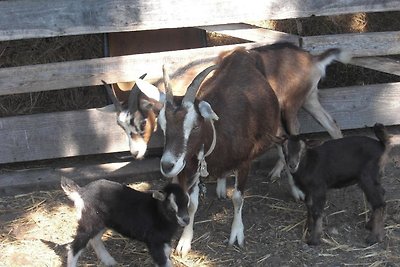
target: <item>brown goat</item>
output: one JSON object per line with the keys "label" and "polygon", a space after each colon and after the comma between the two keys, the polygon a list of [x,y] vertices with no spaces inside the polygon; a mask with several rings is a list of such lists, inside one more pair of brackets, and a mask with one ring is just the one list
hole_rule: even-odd
{"label": "brown goat", "polygon": [[[190,250],[193,236],[193,223],[198,204],[199,182],[199,176],[208,176],[205,158],[207,159],[208,169],[213,176],[222,177],[234,171],[236,175],[235,189],[233,194],[234,216],[229,242],[231,246],[237,239],[239,245],[243,247],[244,239],[242,217],[243,195],[252,160],[268,149],[272,144],[267,134],[279,134],[280,124],[280,113],[278,100],[270,86],[266,81],[261,57],[258,52],[241,49],[237,49],[219,60],[218,65],[207,68],[197,76],[189,87],[184,97],[179,103],[173,99],[168,76],[165,72],[165,81],[167,90],[165,107],[160,111],[159,123],[164,132],[165,138],[164,152],[161,161],[161,172],[167,177],[176,177],[180,185],[190,193],[190,204],[189,208],[190,224],[185,228],[177,247],[178,253],[185,254]],[[207,75],[216,68],[214,75],[204,82],[197,94],[198,88]]]}
{"label": "brown goat", "polygon": [[[318,83],[325,74],[326,66],[336,60],[345,63],[350,62],[351,56],[345,52],[337,48],[329,49],[319,55],[312,55],[308,52],[290,43],[277,43],[275,44],[259,47],[253,50],[260,52],[264,65],[265,75],[268,81],[275,93],[279,101],[282,113],[282,118],[289,134],[294,135],[298,135],[300,127],[297,116],[299,109],[302,107],[312,115],[328,132],[335,139],[343,137],[341,131],[334,120],[329,114],[321,105],[318,98]],[[285,165],[281,149],[279,146],[278,151],[280,159],[268,176],[273,178],[280,177],[280,174]],[[290,172],[286,171],[292,190],[292,195],[297,199],[304,199],[304,194],[295,187]]]}

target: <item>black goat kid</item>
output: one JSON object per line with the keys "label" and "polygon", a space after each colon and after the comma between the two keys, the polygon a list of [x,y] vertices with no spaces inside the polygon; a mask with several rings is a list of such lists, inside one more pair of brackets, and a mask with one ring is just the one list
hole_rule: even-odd
{"label": "black goat kid", "polygon": [[189,223],[188,208],[188,196],[178,185],[172,184],[166,185],[163,190],[152,193],[139,192],[127,186],[107,180],[97,180],[81,188],[73,181],[66,178],[61,178],[61,186],[69,198],[73,200],[78,213],[78,226],[75,238],[69,246],[68,257],[68,267],[73,267],[77,265],[78,258],[89,241],[99,259],[107,266],[116,265],[115,261],[105,248],[101,238],[107,227],[127,237],[141,241],[146,244],[153,259],[157,266],[172,266],[170,259],[170,242],[179,225],[184,227]]}
{"label": "black goat kid", "polygon": [[372,208],[372,215],[366,226],[371,232],[367,239],[367,243],[371,244],[382,241],[384,237],[384,215],[385,211],[384,190],[380,182],[380,176],[392,144],[391,139],[382,124],[375,124],[374,129],[375,134],[379,141],[365,136],[353,136],[327,141],[321,145],[313,147],[308,147],[307,141],[303,140],[298,136],[290,136],[284,139],[272,138],[282,145],[287,165],[294,178],[295,183],[305,194],[305,198],[308,214],[307,224],[310,234],[307,242],[310,246],[319,244],[322,231],[322,215],[326,200],[327,189],[345,187],[354,184],[359,184]]}

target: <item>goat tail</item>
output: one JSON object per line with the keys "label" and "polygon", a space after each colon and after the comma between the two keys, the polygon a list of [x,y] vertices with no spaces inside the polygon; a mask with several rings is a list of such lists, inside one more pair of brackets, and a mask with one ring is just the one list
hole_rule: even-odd
{"label": "goat tail", "polygon": [[321,72],[321,77],[325,76],[325,68],[335,60],[345,64],[349,63],[352,57],[348,52],[343,50],[339,48],[332,48],[327,50],[321,54],[314,57],[315,63],[318,68]]}
{"label": "goat tail", "polygon": [[80,188],[78,184],[77,184],[72,180],[65,177],[62,177],[61,180],[61,187],[65,193],[71,200],[75,201],[74,199],[74,195],[79,194]]}

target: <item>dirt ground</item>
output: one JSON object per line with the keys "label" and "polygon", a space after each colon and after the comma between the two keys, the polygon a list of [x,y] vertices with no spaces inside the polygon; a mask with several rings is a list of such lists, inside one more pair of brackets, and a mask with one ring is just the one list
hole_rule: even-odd
{"label": "dirt ground", "polygon": [[[368,233],[364,227],[369,213],[361,190],[356,186],[330,192],[325,212],[323,241],[319,247],[310,247],[304,243],[305,205],[301,202],[295,202],[290,195],[286,179],[272,181],[266,178],[266,168],[253,172],[248,183],[243,211],[243,217],[245,228],[245,248],[227,246],[233,212],[231,199],[217,200],[215,192],[215,182],[206,179],[207,193],[201,200],[195,220],[195,233],[192,250],[186,258],[172,257],[175,266],[400,266],[400,150],[395,150],[382,179],[386,192],[387,205],[386,234],[384,242],[370,246],[366,246],[365,239]],[[64,266],[66,261],[66,244],[72,240],[76,225],[76,214],[71,202],[66,197],[61,190],[54,190],[0,198],[0,266]],[[121,266],[152,266],[152,262],[143,243],[126,239],[110,231],[103,236],[107,248]],[[82,255],[79,262],[80,266],[101,266],[92,249],[88,248]],[[160,189],[166,181],[158,180],[150,183],[144,182],[131,185],[140,190]],[[230,196],[233,184],[231,178],[228,183]],[[180,233],[172,240],[175,246]]]}

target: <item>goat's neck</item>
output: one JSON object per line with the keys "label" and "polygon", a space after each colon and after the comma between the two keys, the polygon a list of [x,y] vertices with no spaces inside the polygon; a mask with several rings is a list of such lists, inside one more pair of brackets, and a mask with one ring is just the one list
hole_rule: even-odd
{"label": "goat's neck", "polygon": [[208,134],[211,130],[211,135],[207,134],[207,137],[211,137],[212,138],[205,141],[208,141],[204,143],[204,157],[206,157],[210,155],[214,150],[216,146],[217,139],[217,135],[215,127],[214,122],[213,120],[209,120],[207,123],[208,128],[207,130]]}
{"label": "goat's neck", "polygon": [[[206,158],[208,156],[214,151],[216,144],[216,131],[213,120],[209,120],[207,123],[208,127],[209,125],[211,129],[211,142],[207,140],[209,144],[207,149],[205,144],[206,142],[202,144],[200,148],[200,150],[197,155],[198,165],[197,171],[196,175],[198,175],[202,177],[207,177],[209,174],[207,169],[207,165]],[[207,131],[206,137],[207,136],[208,138],[210,136]]]}
{"label": "goat's neck", "polygon": [[300,163],[297,171],[295,172],[297,173],[293,173],[293,175],[302,176],[304,171],[306,170],[308,162],[309,161],[310,161],[312,166],[312,160],[309,159],[311,159],[313,158],[312,155],[314,153],[316,153],[310,149],[306,149],[301,155],[300,158]]}

